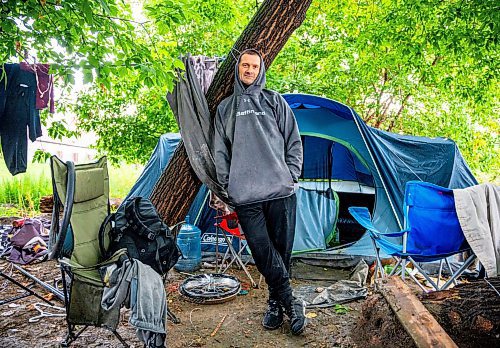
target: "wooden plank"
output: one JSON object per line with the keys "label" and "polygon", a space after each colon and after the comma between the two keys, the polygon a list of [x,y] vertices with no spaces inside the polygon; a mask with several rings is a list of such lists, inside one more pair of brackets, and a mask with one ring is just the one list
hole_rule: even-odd
{"label": "wooden plank", "polygon": [[378,283],[378,288],[405,329],[415,342],[416,346],[420,348],[429,347],[444,347],[448,348],[457,346],[454,342],[425,307],[411,291],[407,285],[398,277],[382,278]]}

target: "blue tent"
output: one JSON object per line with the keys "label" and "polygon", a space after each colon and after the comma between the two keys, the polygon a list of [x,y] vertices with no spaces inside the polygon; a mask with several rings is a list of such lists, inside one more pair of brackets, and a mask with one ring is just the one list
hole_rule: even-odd
{"label": "blue tent", "polygon": [[[346,212],[348,207],[354,205],[365,205],[372,211],[375,225],[380,231],[399,231],[403,224],[403,197],[406,182],[412,180],[427,181],[447,188],[462,188],[478,184],[454,142],[444,138],[431,138],[394,134],[367,126],[352,108],[338,102],[317,96],[301,94],[284,94],[285,98],[296,116],[304,147],[304,162],[298,195],[297,227],[294,252],[321,250],[306,255],[321,259],[341,259],[346,256],[372,256],[373,252],[370,242]],[[143,173],[129,195],[149,195],[180,137],[176,134],[167,134],[162,137]],[[196,223],[204,233],[203,240],[208,244],[216,242],[213,233],[213,213],[207,205],[207,189],[202,187],[191,208],[190,215],[196,217]],[[357,231],[358,235],[352,241],[359,240],[346,248],[327,249],[332,241],[349,241],[349,231]]]}
{"label": "blue tent", "polygon": [[[299,190],[297,194],[299,206],[297,217],[297,236],[294,248],[295,252],[300,252],[325,249],[334,236],[338,209],[338,201],[336,193],[329,197],[317,194],[317,190],[305,187]],[[157,181],[168,162],[181,138],[178,133],[169,133],[161,136],[157,145],[151,157],[137,181],[128,194],[126,198],[134,196],[149,197]],[[193,222],[202,230],[202,252],[215,252],[216,238],[217,234],[214,227],[215,213],[208,205],[208,189],[203,184],[191,206],[188,214]],[[227,247],[224,237],[218,234],[220,251],[224,252]],[[229,236],[235,248],[238,249],[238,241]]]}

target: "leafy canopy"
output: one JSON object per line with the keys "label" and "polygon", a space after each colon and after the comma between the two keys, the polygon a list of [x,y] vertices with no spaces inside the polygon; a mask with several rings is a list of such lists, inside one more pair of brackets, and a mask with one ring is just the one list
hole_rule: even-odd
{"label": "leafy canopy", "polygon": [[[499,14],[497,1],[491,0],[346,0],[313,1],[304,23],[290,39],[268,72],[268,87],[281,92],[298,92],[322,95],[352,106],[370,125],[391,131],[426,136],[446,136],[454,139],[476,173],[489,173],[486,179],[495,179],[500,174],[500,121],[498,115]],[[128,2],[106,0],[92,1],[40,1],[10,1],[0,3],[1,31],[0,54],[6,61],[16,57],[26,47],[37,54],[38,60],[57,63],[56,69],[65,86],[73,86],[75,71],[80,70],[87,84],[77,101],[63,103],[63,110],[77,114],[79,130],[95,132],[99,138],[96,146],[116,161],[145,162],[161,133],[178,130],[165,99],[165,94],[174,84],[174,67],[179,66],[178,55],[187,53],[224,56],[229,52],[261,1],[225,0],[149,0],[144,2],[142,16],[133,16]],[[54,135],[64,135],[64,124],[59,123]]]}

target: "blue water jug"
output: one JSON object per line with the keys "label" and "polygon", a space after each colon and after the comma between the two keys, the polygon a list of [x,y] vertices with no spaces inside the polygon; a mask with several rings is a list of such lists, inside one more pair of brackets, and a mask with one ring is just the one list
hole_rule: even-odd
{"label": "blue water jug", "polygon": [[182,255],[174,267],[178,271],[190,272],[198,270],[201,266],[201,230],[194,225],[190,224],[189,216],[186,216],[185,221],[186,221],[182,226],[177,236],[177,243],[182,253]]}

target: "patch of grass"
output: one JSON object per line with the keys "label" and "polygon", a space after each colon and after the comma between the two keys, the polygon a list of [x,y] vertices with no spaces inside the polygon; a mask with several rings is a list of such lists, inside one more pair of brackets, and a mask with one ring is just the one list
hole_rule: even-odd
{"label": "patch of grass", "polygon": [[18,217],[19,215],[19,209],[16,207],[12,205],[6,204],[1,204],[0,207],[0,217]]}
{"label": "patch of grass", "polygon": [[[22,173],[15,176],[11,175],[3,163],[0,163],[0,216],[33,216],[39,214],[40,197],[52,194],[52,187],[50,173],[50,166],[47,161],[47,164],[35,163],[30,163],[26,173]],[[118,167],[109,166],[110,184],[110,194],[111,198],[124,198],[130,190],[142,171],[143,167],[139,165],[125,165]]]}
{"label": "patch of grass", "polygon": [[[35,214],[39,211],[39,203],[41,197],[52,193],[52,186],[50,180],[50,173],[49,166],[44,164],[32,164],[28,168],[27,172],[12,176],[4,165],[0,166],[0,204],[2,204],[2,215],[8,214],[22,216],[31,216]],[[15,208],[18,214],[12,214]]]}
{"label": "patch of grass", "polygon": [[143,169],[143,165],[137,165],[128,164],[115,167],[109,164],[110,188],[110,196],[113,198],[119,198],[123,199],[129,192],[141,173]]}

